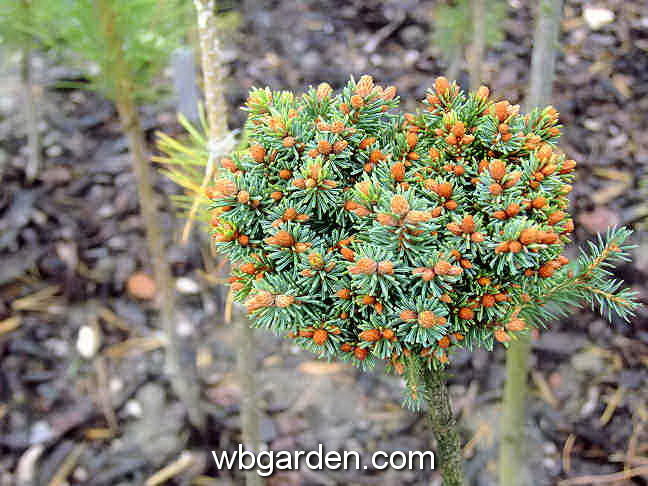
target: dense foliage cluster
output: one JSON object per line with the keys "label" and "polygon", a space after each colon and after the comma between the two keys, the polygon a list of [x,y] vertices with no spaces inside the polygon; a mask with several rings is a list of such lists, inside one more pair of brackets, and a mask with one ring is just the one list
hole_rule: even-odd
{"label": "dense foliage cluster", "polygon": [[376,86],[370,76],[363,76],[357,83],[352,79],[338,95],[325,82],[302,96],[254,88],[246,102],[248,146],[222,161],[222,168],[209,192],[215,246],[233,262],[231,284],[237,300],[245,302],[253,324],[293,338],[297,344],[324,357],[339,357],[365,367],[380,358],[406,377],[415,402],[419,367],[442,368],[454,347],[493,347],[494,342],[507,343],[518,334],[583,300],[626,315],[633,309],[632,295],[609,277],[607,266],[625,258],[625,230],[614,231],[572,265],[562,253],[574,226],[568,211],[568,198],[576,164],[554,146],[561,131],[555,108],[537,109],[524,116],[508,101],[491,102],[486,86],[468,95],[442,77],[437,78],[417,114],[399,114],[395,87]]}

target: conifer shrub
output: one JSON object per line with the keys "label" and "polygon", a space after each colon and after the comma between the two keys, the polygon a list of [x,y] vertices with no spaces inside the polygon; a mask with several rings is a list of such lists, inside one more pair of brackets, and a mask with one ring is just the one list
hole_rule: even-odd
{"label": "conifer shrub", "polygon": [[300,97],[288,92],[253,88],[245,105],[247,145],[222,161],[222,166],[207,194],[215,247],[234,263],[230,282],[237,301],[245,303],[253,325],[286,336],[324,359],[336,357],[368,369],[379,359],[405,378],[408,388],[406,403],[414,409],[420,404],[423,374],[440,372],[450,361],[454,349],[506,345],[519,335],[585,303],[627,319],[635,307],[634,295],[610,275],[610,268],[627,258],[627,229],[612,229],[572,262],[563,253],[575,227],[568,208],[576,164],[555,146],[561,132],[557,110],[549,107],[522,114],[509,101],[492,101],[486,86],[467,94],[443,77],[437,78],[417,113],[400,114],[395,88],[377,86],[369,75],[353,79],[337,94],[325,82]]}

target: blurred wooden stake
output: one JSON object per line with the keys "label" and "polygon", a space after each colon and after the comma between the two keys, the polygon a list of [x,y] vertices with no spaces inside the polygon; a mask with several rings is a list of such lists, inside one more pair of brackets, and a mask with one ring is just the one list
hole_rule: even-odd
{"label": "blurred wooden stake", "polygon": [[[233,144],[233,135],[228,131],[227,116],[227,107],[224,96],[225,76],[223,66],[223,53],[216,26],[215,9],[215,0],[194,0],[198,18],[199,39],[201,47],[205,102],[209,132],[209,159],[216,168],[216,158],[230,151],[225,149],[228,142]],[[254,333],[245,319],[239,319],[237,323],[237,365],[243,394],[240,414],[241,418],[242,440],[247,451],[258,452],[260,443],[258,399],[256,394],[257,388],[255,377],[256,371],[256,347],[254,343]],[[262,479],[255,471],[246,471],[246,486],[262,486]],[[226,313],[225,319],[231,319],[231,303]],[[206,168],[206,179],[211,177],[211,166]]]}
{"label": "blurred wooden stake", "polygon": [[[499,486],[526,486],[532,480],[526,466],[527,455],[524,450],[525,442],[524,426],[525,420],[528,371],[528,361],[531,350],[529,338],[523,336],[520,340],[512,343],[506,353],[506,361],[507,379],[505,385],[501,424],[501,441],[499,453]],[[552,94],[558,43],[563,6],[563,0],[541,0],[536,7],[536,17],[529,88],[526,95],[525,106],[528,112],[549,102]]]}
{"label": "blurred wooden stake", "polygon": [[468,62],[470,81],[470,89],[476,91],[482,83],[482,66],[485,55],[485,34],[486,0],[470,0],[472,14],[473,32],[471,44],[468,50]]}
{"label": "blurred wooden stake", "polygon": [[[38,121],[37,104],[35,100],[35,91],[33,83],[32,56],[32,38],[30,33],[26,33],[22,51],[21,68],[21,78],[23,86],[24,94],[25,125],[27,134],[29,154],[25,169],[26,177],[27,181],[31,183],[36,179],[42,163],[41,158],[41,143],[38,125]],[[24,19],[28,27],[31,14],[32,4],[32,0],[21,0],[21,4],[24,14]]]}

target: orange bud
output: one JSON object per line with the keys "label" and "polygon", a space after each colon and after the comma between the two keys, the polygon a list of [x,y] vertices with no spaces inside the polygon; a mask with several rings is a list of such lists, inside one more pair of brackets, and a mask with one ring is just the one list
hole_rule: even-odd
{"label": "orange bud", "polygon": [[328,83],[324,82],[320,84],[319,84],[316,91],[316,96],[319,101],[321,101],[324,99],[329,97],[332,91],[331,87]]}
{"label": "orange bud", "polygon": [[485,307],[489,307],[489,308],[494,306],[496,302],[496,300],[494,296],[489,294],[485,294],[487,295],[482,296],[482,305]]}
{"label": "orange bud", "polygon": [[334,143],[333,148],[334,153],[338,154],[345,150],[349,143],[345,140],[339,140]]}
{"label": "orange bud", "polygon": [[391,174],[393,179],[398,182],[402,182],[404,180],[405,176],[405,165],[401,162],[397,162],[391,166]]}
{"label": "orange bud", "polygon": [[418,319],[418,315],[415,311],[411,310],[405,310],[401,312],[399,317],[404,321],[410,321]]}
{"label": "orange bud", "polygon": [[536,243],[538,236],[538,230],[534,228],[527,228],[522,231],[520,235],[519,240],[524,246]]}
{"label": "orange bud", "polygon": [[362,348],[356,347],[354,350],[354,355],[357,359],[361,361],[365,359],[368,355],[368,351],[366,348]]}
{"label": "orange bud", "polygon": [[499,102],[494,105],[495,116],[499,119],[500,122],[504,121],[508,116],[508,112],[510,104],[508,101],[504,100]]}
{"label": "orange bud", "polygon": [[510,341],[511,339],[510,337],[503,328],[499,327],[494,330],[494,336],[497,341],[502,343]]}
{"label": "orange bud", "polygon": [[393,264],[389,261],[383,261],[378,264],[378,269],[377,269],[379,274],[384,274],[391,275],[394,273],[394,269]]}
{"label": "orange bud", "polygon": [[357,95],[353,95],[350,101],[351,105],[354,109],[358,109],[364,106],[364,101],[361,96]]}
{"label": "orange bud", "polygon": [[374,137],[367,137],[360,142],[359,147],[362,150],[364,150],[374,143],[376,140],[376,138]]}
{"label": "orange bud", "polygon": [[532,201],[532,207],[536,209],[541,209],[547,205],[547,199],[541,196],[536,198]]}
{"label": "orange bud", "polygon": [[465,132],[465,126],[463,122],[459,121],[458,121],[453,125],[452,130],[453,135],[459,139],[460,138],[464,136]]}
{"label": "orange bud", "polygon": [[500,195],[503,191],[503,189],[501,185],[496,183],[492,183],[494,184],[491,184],[489,189],[491,194],[494,195]]}
{"label": "orange bud", "polygon": [[500,181],[506,174],[506,166],[505,162],[499,159],[496,159],[491,162],[489,167],[489,171],[491,175],[495,180]]}
{"label": "orange bud", "polygon": [[403,195],[397,194],[391,199],[390,206],[392,212],[398,216],[402,216],[406,215],[409,211],[409,204]]}
{"label": "orange bud", "polygon": [[489,88],[483,85],[477,89],[477,90],[475,94],[476,98],[483,100],[487,100],[489,96],[490,92],[489,93]]}
{"label": "orange bud", "polygon": [[516,203],[511,203],[506,209],[506,215],[509,217],[513,217],[520,213],[520,206]]}
{"label": "orange bud", "polygon": [[509,243],[508,250],[512,253],[518,253],[522,250],[522,246],[520,242],[518,241],[512,241],[510,242]]}
{"label": "orange bud", "polygon": [[337,291],[336,294],[337,297],[343,300],[349,300],[351,297],[351,293],[350,289],[344,288]]}
{"label": "orange bud", "polygon": [[371,342],[375,342],[380,340],[381,336],[380,330],[378,329],[371,329],[361,332],[358,336],[358,338],[362,341]]}
{"label": "orange bud", "polygon": [[467,320],[471,320],[474,318],[475,314],[473,310],[467,307],[464,307],[460,309],[459,314],[458,314],[461,319]]}
{"label": "orange bud", "polygon": [[411,151],[413,149],[416,144],[418,140],[417,134],[414,132],[408,132],[406,136],[406,141]]}
{"label": "orange bud", "polygon": [[463,233],[470,234],[474,232],[475,230],[475,225],[474,220],[472,215],[468,215],[463,218],[461,225],[461,229]]}
{"label": "orange bud", "polygon": [[445,183],[438,184],[435,191],[439,196],[448,199],[452,196],[453,189],[451,183],[447,182],[443,182]]}
{"label": "orange bud", "polygon": [[440,76],[435,79],[434,84],[434,88],[437,93],[442,96],[447,94],[450,88],[450,84],[447,78]]}
{"label": "orange bud", "polygon": [[328,333],[326,330],[322,329],[317,329],[314,333],[312,338],[314,343],[317,345],[324,345],[328,338]]}
{"label": "orange bud", "polygon": [[283,247],[290,247],[294,244],[294,240],[291,234],[284,230],[280,230],[274,237],[276,244]]}
{"label": "orange bud", "polygon": [[264,161],[266,153],[264,147],[259,144],[254,144],[256,145],[252,145],[249,149],[250,154],[254,160],[258,163],[262,163]]}
{"label": "orange bud", "polygon": [[508,331],[515,332],[519,332],[525,329],[526,327],[526,323],[523,319],[517,318],[515,318],[508,321],[505,326]]}

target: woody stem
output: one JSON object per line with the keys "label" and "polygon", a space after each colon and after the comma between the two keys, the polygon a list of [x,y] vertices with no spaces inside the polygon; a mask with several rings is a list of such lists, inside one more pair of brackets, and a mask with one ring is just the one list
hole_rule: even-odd
{"label": "woody stem", "polygon": [[422,378],[425,398],[428,404],[428,414],[433,433],[436,439],[437,445],[436,453],[437,463],[440,467],[444,486],[461,486],[465,484],[462,466],[462,457],[460,437],[456,425],[456,420],[453,413],[449,392],[445,380],[445,374],[426,369],[423,372]]}

